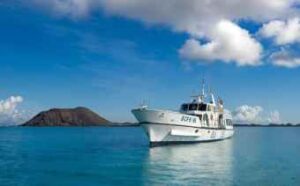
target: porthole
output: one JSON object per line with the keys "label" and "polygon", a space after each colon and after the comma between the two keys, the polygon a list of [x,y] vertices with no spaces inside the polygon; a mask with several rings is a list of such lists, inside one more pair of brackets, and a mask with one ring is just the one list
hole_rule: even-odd
{"label": "porthole", "polygon": [[196,128],[195,133],[198,133],[199,130],[197,129]]}

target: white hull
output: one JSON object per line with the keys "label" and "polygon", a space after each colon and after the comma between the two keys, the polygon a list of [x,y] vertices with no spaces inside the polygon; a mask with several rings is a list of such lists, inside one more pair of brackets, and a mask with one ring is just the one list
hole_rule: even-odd
{"label": "white hull", "polygon": [[157,144],[179,143],[192,142],[205,142],[221,140],[228,138],[230,138],[234,133],[235,132],[231,129],[210,129],[182,126],[170,125],[166,124],[149,123],[145,124],[141,124],[145,131],[149,139],[150,144],[154,145]]}
{"label": "white hull", "polygon": [[[195,116],[188,115],[177,112],[157,110],[145,110],[137,109],[132,111],[135,116],[138,120],[144,129],[149,139],[150,145],[155,145],[173,143],[201,142],[215,141],[224,139],[229,138],[235,133],[232,127],[227,127],[221,128],[218,126],[209,127],[200,122],[199,119]],[[187,117],[192,119],[184,119]]]}

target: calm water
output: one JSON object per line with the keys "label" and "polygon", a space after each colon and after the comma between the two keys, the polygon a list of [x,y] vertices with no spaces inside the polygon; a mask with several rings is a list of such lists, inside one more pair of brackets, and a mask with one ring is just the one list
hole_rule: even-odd
{"label": "calm water", "polygon": [[236,128],[236,135],[231,139],[219,142],[185,145],[167,146],[148,149],[146,138],[141,128],[104,128],[100,127],[80,128],[43,128],[17,127],[15,128],[0,128],[0,185],[135,185],[251,185],[255,184],[262,185],[300,185],[300,128]]}

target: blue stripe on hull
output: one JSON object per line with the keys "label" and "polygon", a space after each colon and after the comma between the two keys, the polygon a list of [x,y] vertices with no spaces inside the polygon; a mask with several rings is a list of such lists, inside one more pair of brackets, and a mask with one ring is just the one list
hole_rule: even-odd
{"label": "blue stripe on hull", "polygon": [[169,141],[153,142],[149,142],[149,146],[152,147],[156,147],[163,146],[172,145],[187,144],[203,143],[205,143],[219,141],[225,140],[231,138],[231,136],[227,138],[217,139],[206,140],[200,141]]}

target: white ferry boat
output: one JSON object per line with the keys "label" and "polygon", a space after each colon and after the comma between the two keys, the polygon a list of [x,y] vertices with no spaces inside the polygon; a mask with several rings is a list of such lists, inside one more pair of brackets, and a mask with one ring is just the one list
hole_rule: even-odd
{"label": "white ferry boat", "polygon": [[132,112],[141,125],[144,129],[149,139],[150,146],[154,146],[166,144],[178,143],[207,142],[221,140],[232,137],[234,132],[231,115],[225,112],[224,113],[223,101],[219,98],[216,104],[214,96],[211,92],[209,102],[206,102],[206,95],[204,89],[204,82],[201,95],[193,96],[191,102],[182,104],[179,111],[148,109],[148,107],[144,105],[137,109],[133,109]]}

